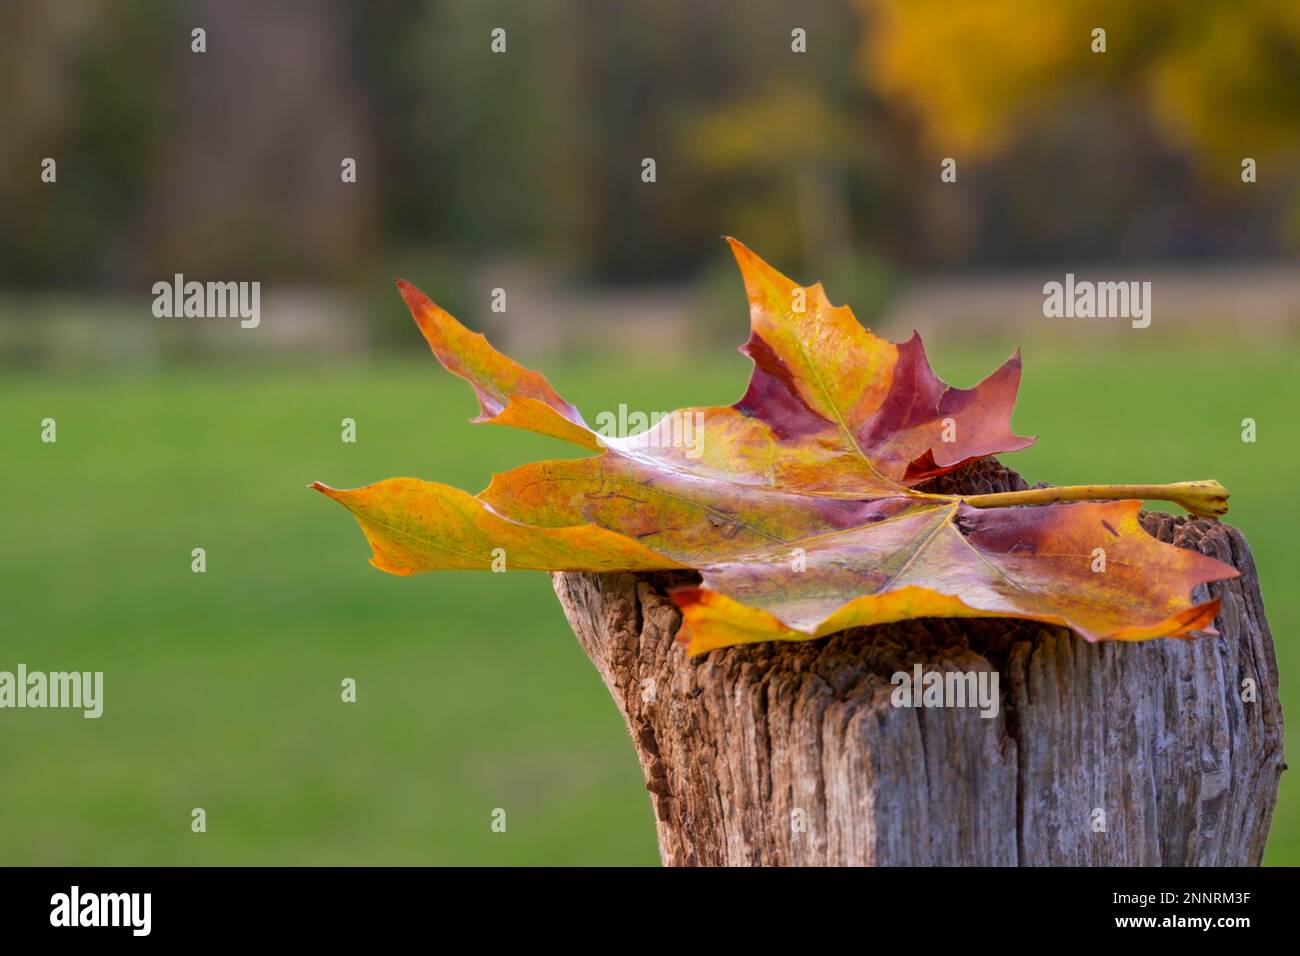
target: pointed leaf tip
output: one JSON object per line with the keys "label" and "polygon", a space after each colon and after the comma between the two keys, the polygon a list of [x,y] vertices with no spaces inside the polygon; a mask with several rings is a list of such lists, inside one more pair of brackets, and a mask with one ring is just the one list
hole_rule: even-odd
{"label": "pointed leaf tip", "polygon": [[483,333],[471,331],[414,285],[398,279],[399,292],[435,356],[446,369],[469,383],[479,401],[480,415],[471,421],[511,426],[537,432],[593,450],[599,450],[601,446],[575,407],[563,399],[540,373],[522,366],[494,348]]}
{"label": "pointed leaf tip", "polygon": [[339,489],[334,488],[319,481],[314,481],[308,487],[321,493],[330,499],[342,502],[345,492]]}
{"label": "pointed leaf tip", "polygon": [[756,253],[741,241],[731,236],[724,236],[724,240],[728,243],[734,257],[744,272],[746,262],[768,266]]}

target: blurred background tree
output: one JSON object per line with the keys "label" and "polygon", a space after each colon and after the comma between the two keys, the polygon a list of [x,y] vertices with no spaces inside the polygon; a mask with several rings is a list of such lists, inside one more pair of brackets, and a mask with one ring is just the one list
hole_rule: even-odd
{"label": "blurred background tree", "polygon": [[[1300,96],[1300,7],[1285,0],[1244,0],[1240,3],[946,2],[931,0],[817,0],[794,9],[775,0],[667,4],[651,0],[550,2],[382,0],[367,4],[192,0],[175,6],[14,3],[1,40],[6,146],[0,157],[0,280],[12,288],[135,288],[159,275],[207,270],[356,288],[393,271],[394,263],[445,262],[449,273],[502,259],[534,261],[551,276],[599,284],[673,282],[704,274],[718,261],[718,235],[733,232],[793,269],[845,262],[845,273],[1008,265],[1056,259],[1274,257],[1294,251]],[[59,189],[42,189],[35,172],[46,155],[59,160]],[[942,189],[937,164],[957,158],[961,189]],[[1243,156],[1262,164],[1256,188],[1238,189]],[[189,30],[196,23],[208,30],[208,52],[190,53]],[[358,183],[339,184],[343,156],[358,160]],[[507,53],[490,52],[490,31],[507,30]],[[1091,52],[1091,30],[1107,29],[1107,53]],[[656,159],[658,182],[639,181],[644,157]],[[807,53],[790,48],[795,27],[806,33]]]}
{"label": "blurred background tree", "polygon": [[[1071,95],[1123,98],[1148,109],[1174,144],[1187,150],[1207,166],[1225,163],[1235,169],[1245,148],[1253,155],[1272,157],[1300,146],[1300,6],[1275,0],[1243,0],[1229,4],[1159,0],[1133,5],[1107,0],[1072,0],[1044,5],[1033,0],[1008,0],[995,4],[946,0],[857,0],[869,27],[862,53],[863,76],[886,95],[907,103],[921,119],[929,146],[985,154],[1009,147],[1019,124],[1033,124],[1042,113],[1068,107]],[[1105,29],[1105,53],[1094,52],[1092,30]]]}
{"label": "blurred background tree", "polygon": [[[949,253],[982,262],[1084,255],[1089,258],[1255,256],[1295,250],[1300,224],[1295,175],[1300,138],[1300,5],[1273,0],[1247,0],[1231,4],[1166,0],[1137,4],[1090,0],[978,2],[932,0],[857,0],[865,25],[858,67],[865,82],[916,123],[918,147],[929,157],[955,156],[982,161],[972,208],[984,227]],[[1245,194],[1239,187],[1242,159],[1249,156],[1273,171]],[[1059,171],[1080,166],[1096,175],[1064,179]],[[1093,52],[1093,30],[1105,30],[1105,53]]]}

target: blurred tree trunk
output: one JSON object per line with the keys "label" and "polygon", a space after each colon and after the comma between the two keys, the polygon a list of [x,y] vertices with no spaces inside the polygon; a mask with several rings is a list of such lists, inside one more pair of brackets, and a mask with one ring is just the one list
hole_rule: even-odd
{"label": "blurred tree trunk", "polygon": [[829,169],[801,170],[795,177],[797,219],[802,257],[806,268],[815,263],[831,262],[852,257],[854,248],[853,233],[848,212],[851,206],[839,177]]}
{"label": "blurred tree trunk", "polygon": [[[1224,601],[1216,638],[1090,645],[1066,630],[1011,619],[928,619],[843,632],[824,640],[727,648],[690,660],[673,641],[680,617],[664,591],[682,579],[659,575],[558,573],[552,579],[568,619],[626,719],[656,812],[661,857],[667,865],[1253,865],[1260,863],[1284,766],[1277,668],[1250,550],[1240,531],[1217,522],[1150,513],[1142,521],[1153,536],[1233,564],[1243,576],[1209,586]],[[1002,705],[991,720],[974,709],[913,709],[892,707],[890,676],[920,664],[927,670],[997,671]],[[948,479],[949,490],[975,492],[1025,487],[1015,473],[987,463]]]}

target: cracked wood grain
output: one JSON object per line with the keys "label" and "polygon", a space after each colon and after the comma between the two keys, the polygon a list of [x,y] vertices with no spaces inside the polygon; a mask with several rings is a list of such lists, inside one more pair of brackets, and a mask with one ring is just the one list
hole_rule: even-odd
{"label": "cracked wood grain", "polygon": [[[1213,521],[1147,513],[1142,526],[1157,538],[1216,557],[1242,571],[1241,578],[1208,586],[1223,602],[1217,637],[1090,645],[1063,629],[1008,619],[928,619],[847,631],[816,641],[731,647],[690,660],[673,641],[680,616],[664,592],[690,575],[555,573],[553,584],[571,625],[625,718],[655,812],[662,861],[677,865],[1256,865],[1263,853],[1284,761],[1277,667],[1250,549],[1239,530]],[[1001,706],[995,719],[983,719],[975,709],[899,709],[890,704],[890,675],[919,663],[927,669],[990,670],[1000,675]],[[1024,489],[1024,480],[990,459],[936,481],[930,490],[972,494]],[[1257,688],[1254,703],[1241,700],[1247,679]]]}

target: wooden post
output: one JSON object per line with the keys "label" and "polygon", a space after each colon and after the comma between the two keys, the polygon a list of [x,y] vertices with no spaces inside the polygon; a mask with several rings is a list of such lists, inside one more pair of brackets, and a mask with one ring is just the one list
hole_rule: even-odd
{"label": "wooden post", "polygon": [[[1263,854],[1283,765],[1283,733],[1275,656],[1249,548],[1239,530],[1214,521],[1147,512],[1142,525],[1158,539],[1207,553],[1241,570],[1241,578],[1208,586],[1223,602],[1217,637],[1090,645],[1066,630],[1010,619],[927,619],[844,632],[822,640],[728,648],[690,660],[673,640],[680,616],[664,591],[688,578],[661,575],[557,573],[552,580],[570,623],[622,712],[642,766],[657,820],[661,858],[669,865],[1256,865]],[[893,673],[924,668],[997,673],[1001,703],[995,717],[981,717],[977,709],[899,708],[891,704]],[[1020,477],[989,460],[942,480],[942,491],[986,493],[1025,487]]]}

